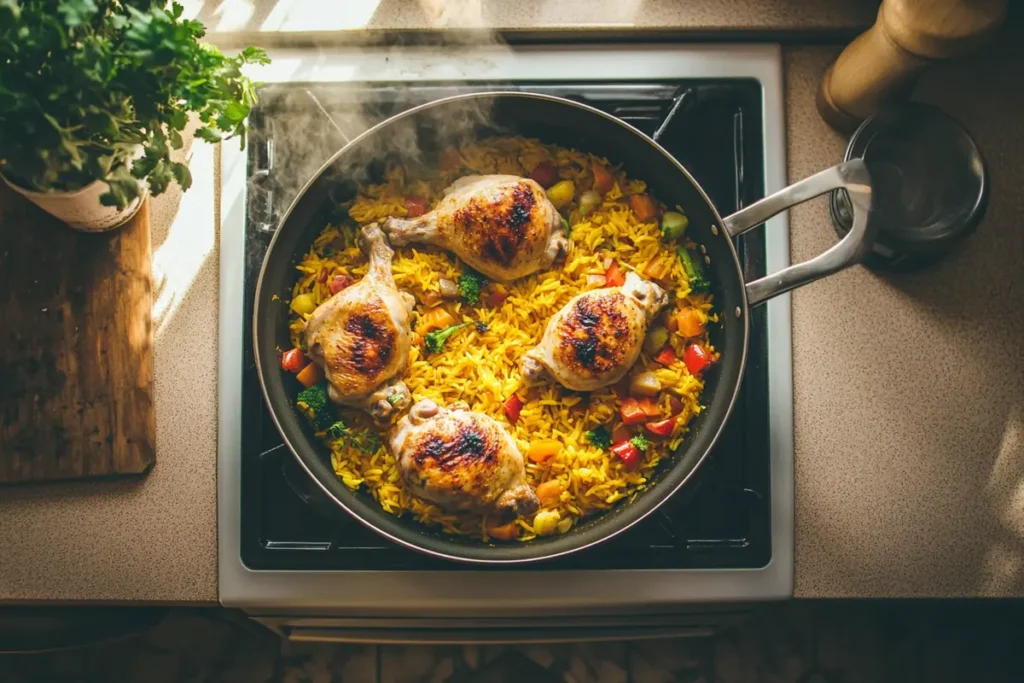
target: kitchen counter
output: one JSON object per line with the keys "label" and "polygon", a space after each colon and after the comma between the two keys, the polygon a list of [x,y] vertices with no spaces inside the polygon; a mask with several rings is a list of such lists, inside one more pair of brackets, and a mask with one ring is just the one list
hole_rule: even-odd
{"label": "kitchen counter", "polygon": [[[796,459],[796,593],[800,597],[1024,596],[1024,291],[1021,262],[1024,252],[1023,132],[1018,119],[1024,104],[1024,45],[1006,37],[980,56],[930,73],[921,94],[961,119],[975,136],[989,164],[993,192],[987,218],[963,250],[931,272],[885,278],[858,267],[793,293]],[[212,603],[217,599],[215,446],[216,442],[217,232],[213,148],[198,142],[190,149],[194,188],[183,197],[174,191],[153,201],[154,263],[164,284],[158,288],[156,354],[157,465],[145,479],[0,488],[0,601],[50,601]],[[819,120],[812,101],[821,74],[838,51],[828,46],[785,49],[789,174],[794,181],[839,160],[845,141]],[[794,209],[791,222],[793,259],[806,259],[834,241],[822,200]]]}

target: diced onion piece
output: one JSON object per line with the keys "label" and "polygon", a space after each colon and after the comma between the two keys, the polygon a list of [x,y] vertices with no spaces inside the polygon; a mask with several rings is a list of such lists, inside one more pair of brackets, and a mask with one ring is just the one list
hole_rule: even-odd
{"label": "diced onion piece", "polygon": [[645,371],[632,376],[630,383],[630,394],[639,397],[650,397],[657,396],[662,388],[661,382],[657,377],[654,372]]}
{"label": "diced onion piece", "polygon": [[586,216],[592,213],[600,207],[603,201],[601,194],[595,190],[588,190],[581,195],[578,207],[581,215]]}
{"label": "diced onion piece", "polygon": [[651,328],[648,332],[643,344],[643,351],[649,355],[654,355],[666,345],[669,339],[669,331],[663,326],[658,325]]}
{"label": "diced onion piece", "polygon": [[534,532],[539,536],[545,536],[555,533],[557,525],[560,520],[560,513],[556,510],[541,510],[535,515],[533,523]]}
{"label": "diced onion piece", "polygon": [[438,280],[440,296],[445,299],[457,299],[460,297],[457,285],[453,280],[442,278]]}

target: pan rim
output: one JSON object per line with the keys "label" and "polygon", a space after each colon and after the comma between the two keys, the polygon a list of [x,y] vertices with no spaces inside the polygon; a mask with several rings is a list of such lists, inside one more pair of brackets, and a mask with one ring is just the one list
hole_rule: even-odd
{"label": "pan rim", "polygon": [[[656,141],[629,123],[589,105],[558,96],[516,90],[495,90],[455,95],[427,102],[385,119],[354,138],[331,156],[306,182],[283,214],[267,248],[256,284],[252,318],[252,329],[255,365],[263,397],[271,418],[284,443],[306,473],[329,499],[361,524],[400,546],[443,560],[482,566],[502,566],[531,564],[567,556],[601,544],[621,534],[646,519],[683,488],[707,460],[730,418],[743,383],[749,346],[750,313],[745,280],[737,252],[716,206],[688,169]],[[572,106],[612,122],[646,142],[676,167],[691,184],[712,214],[717,229],[727,245],[739,286],[740,308],[737,318],[742,321],[742,342],[736,380],[733,384],[724,412],[706,446],[686,475],[669,490],[659,493],[648,509],[612,530],[583,543],[551,552],[511,557],[481,557],[443,552],[401,537],[377,525],[370,519],[354,510],[331,491],[311,469],[290,438],[278,417],[265,380],[261,357],[259,329],[261,296],[265,275],[284,225],[307,192],[338,159],[365,140],[396,122],[429,109],[451,103],[479,99],[496,99],[500,97],[510,97],[548,101],[555,104]],[[501,549],[481,543],[480,549]],[[532,546],[527,542],[519,547],[527,548]],[[348,491],[355,497],[357,491]]]}

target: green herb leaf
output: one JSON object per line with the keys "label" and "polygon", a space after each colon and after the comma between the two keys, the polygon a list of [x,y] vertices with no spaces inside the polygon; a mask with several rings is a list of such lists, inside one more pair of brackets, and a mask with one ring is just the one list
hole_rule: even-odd
{"label": "green herb leaf", "polygon": [[187,188],[191,181],[187,169],[170,159],[170,150],[184,146],[181,134],[192,115],[202,124],[195,136],[213,143],[234,135],[244,145],[246,119],[256,99],[256,85],[242,74],[245,65],[268,63],[264,51],[248,47],[232,58],[201,42],[206,28],[199,22],[185,18],[181,3],[166,4],[163,0],[0,0],[0,167],[7,176],[32,190],[74,191],[100,178],[109,186],[101,201],[106,205],[122,208],[140,194],[139,181],[145,181],[155,196],[175,181]]}
{"label": "green herb leaf", "polygon": [[72,28],[88,23],[97,12],[98,8],[93,0],[59,0],[57,7],[57,11],[63,16],[68,27]]}

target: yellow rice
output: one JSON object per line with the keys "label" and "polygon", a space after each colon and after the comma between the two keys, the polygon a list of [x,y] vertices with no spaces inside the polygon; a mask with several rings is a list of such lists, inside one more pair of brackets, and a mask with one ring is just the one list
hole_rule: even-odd
{"label": "yellow rice", "polygon": [[[651,441],[640,468],[628,473],[614,454],[589,444],[584,433],[602,424],[611,432],[618,418],[618,400],[611,388],[592,393],[588,403],[582,395],[554,386],[526,390],[521,384],[518,363],[522,352],[539,342],[548,319],[572,297],[588,288],[588,275],[603,275],[608,257],[640,273],[654,259],[666,252],[657,223],[640,223],[625,202],[625,195],[645,191],[643,183],[620,176],[598,210],[582,218],[575,209],[569,216],[572,244],[564,265],[506,285],[511,295],[497,308],[442,302],[458,321],[485,321],[489,329],[481,334],[472,326],[451,338],[440,354],[426,355],[421,345],[414,345],[405,380],[415,399],[430,398],[445,406],[459,399],[507,425],[525,456],[532,439],[555,439],[563,445],[558,455],[542,465],[527,461],[528,478],[533,486],[556,478],[565,488],[557,505],[543,507],[536,517],[518,519],[521,542],[543,534],[568,532],[582,517],[606,510],[644,488],[655,467],[683,441],[689,421],[701,411],[702,380],[688,373],[682,358],[686,342],[674,333],[670,339],[679,359],[665,368],[644,354],[637,363],[655,372],[663,387],[659,402],[667,418],[670,392],[684,405],[671,438]],[[556,163],[561,178],[579,182],[594,162],[610,166],[605,159],[577,151],[549,146],[532,139],[494,138],[449,150],[445,166],[431,179],[408,179],[402,166],[389,167],[384,184],[364,187],[347,208],[352,224],[325,227],[297,268],[300,273],[292,294],[311,293],[318,304],[330,296],[323,272],[364,276],[367,262],[355,245],[356,226],[406,214],[405,195],[425,196],[433,206],[449,183],[469,173],[526,175],[543,160]],[[471,515],[454,515],[409,494],[403,487],[395,460],[385,446],[369,455],[341,441],[324,440],[331,448],[334,471],[349,489],[366,488],[386,511],[442,527],[446,532],[478,535],[488,541],[489,520]],[[398,250],[393,267],[397,285],[417,297],[413,327],[426,309],[422,302],[425,292],[439,292],[439,278],[456,280],[465,268],[456,257],[431,247],[414,247]],[[673,311],[689,306],[699,310],[705,322],[716,321],[710,296],[692,294],[679,259],[674,259],[670,278],[674,285]],[[509,426],[502,403],[515,392],[525,402],[517,424]],[[343,408],[338,415],[356,430],[374,428],[365,415]],[[300,346],[305,317],[292,314],[292,343]]]}

